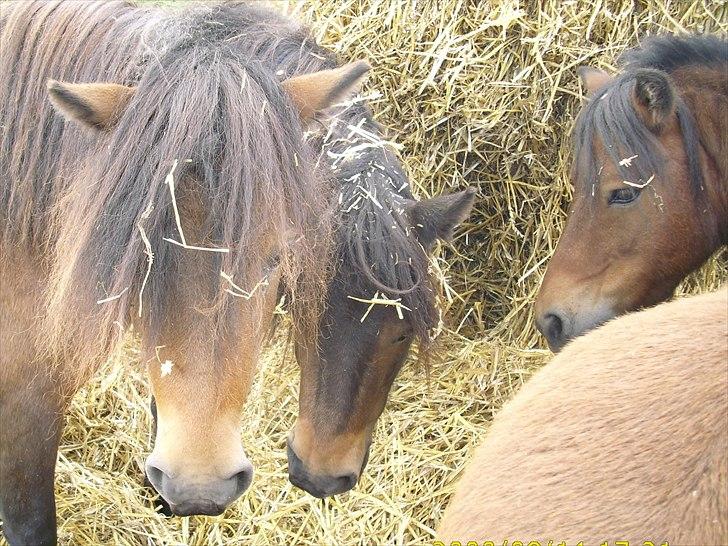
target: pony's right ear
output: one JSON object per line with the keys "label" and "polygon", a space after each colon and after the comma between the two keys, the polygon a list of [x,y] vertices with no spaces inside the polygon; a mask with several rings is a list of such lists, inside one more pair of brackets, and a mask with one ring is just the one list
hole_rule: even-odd
{"label": "pony's right ear", "polygon": [[448,241],[452,238],[454,229],[469,216],[475,200],[476,188],[471,186],[463,191],[412,202],[407,208],[411,220],[415,227],[418,238],[423,247],[429,251],[437,239]]}
{"label": "pony's right ear", "polygon": [[327,70],[295,76],[282,82],[283,87],[297,108],[303,120],[311,119],[316,113],[329,107],[337,102],[358,91],[364,77],[371,67],[368,62],[360,60],[342,66],[335,69]]}
{"label": "pony's right ear", "polygon": [[659,131],[666,121],[675,111],[675,92],[667,74],[659,70],[651,69],[640,69],[635,72],[634,102],[636,110],[647,126],[654,131]]}
{"label": "pony's right ear", "polygon": [[67,119],[99,130],[108,130],[116,124],[134,93],[136,88],[110,83],[95,83],[75,84],[49,80],[47,87],[52,105]]}
{"label": "pony's right ear", "polygon": [[586,66],[581,66],[577,68],[577,73],[581,80],[582,84],[586,90],[587,96],[591,96],[613,79],[607,72],[597,68]]}

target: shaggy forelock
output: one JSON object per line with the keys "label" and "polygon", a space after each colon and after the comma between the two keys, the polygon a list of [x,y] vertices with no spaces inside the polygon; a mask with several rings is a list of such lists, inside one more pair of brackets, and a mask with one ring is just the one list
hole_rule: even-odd
{"label": "shaggy forelock", "polygon": [[[638,184],[645,184],[651,177],[662,175],[663,154],[658,139],[637,115],[632,99],[635,80],[634,75],[627,73],[620,76],[592,96],[579,115],[573,133],[575,165],[575,178],[584,185],[584,191],[589,195],[598,184],[603,165],[598,163],[598,156],[594,153],[596,140],[600,141],[611,162],[615,165],[623,179]],[[629,166],[621,160],[633,156],[637,156]]]}
{"label": "shaggy forelock", "polygon": [[323,155],[331,165],[338,184],[339,218],[335,237],[339,278],[346,281],[353,297],[372,297],[378,292],[391,299],[401,299],[403,314],[409,322],[423,347],[429,343],[431,334],[439,319],[436,307],[436,294],[429,268],[429,258],[419,239],[405,207],[415,202],[404,167],[382,135],[379,126],[373,121],[370,110],[361,104],[353,104],[338,112],[322,147]]}
{"label": "shaggy forelock", "polygon": [[[572,134],[574,145],[574,178],[581,184],[586,195],[594,195],[602,167],[597,161],[597,154],[593,153],[597,138],[623,179],[638,184],[644,184],[653,177],[667,175],[663,171],[664,153],[659,140],[637,114],[633,102],[635,84],[638,70],[644,68],[661,70],[667,73],[688,65],[712,66],[728,63],[728,43],[715,36],[696,36],[685,38],[670,36],[648,38],[641,47],[627,52],[620,58],[625,70],[592,96],[579,115]],[[699,157],[699,136],[693,115],[680,97],[675,96],[676,112],[682,135],[693,191],[696,196],[702,195],[703,181]],[[621,160],[633,156],[637,156],[629,165]]]}
{"label": "shaggy forelock", "polygon": [[[221,289],[219,271],[223,271],[243,286],[253,286],[265,264],[276,257],[265,255],[261,243],[273,235],[284,252],[280,257],[284,281],[294,291],[294,318],[298,324],[315,324],[319,305],[325,293],[331,213],[327,173],[316,169],[312,150],[302,140],[303,131],[298,113],[284,94],[272,60],[251,58],[244,45],[246,36],[240,32],[250,17],[244,6],[203,6],[187,11],[170,11],[167,17],[149,9],[135,10],[122,2],[111,5],[31,4],[24,13],[12,13],[12,28],[4,29],[4,45],[34,26],[39,12],[46,32],[34,48],[19,39],[11,52],[21,70],[30,65],[35,78],[29,85],[43,87],[49,77],[69,81],[114,81],[138,87],[115,129],[107,136],[89,136],[56,117],[42,92],[26,97],[41,105],[40,120],[42,129],[24,139],[39,151],[34,156],[21,149],[23,139],[3,140],[4,148],[16,146],[14,165],[2,164],[2,174],[17,182],[3,201],[3,216],[25,227],[5,239],[37,238],[34,232],[49,240],[54,256],[48,330],[60,345],[71,339],[75,350],[91,360],[107,354],[117,334],[141,301],[143,323],[156,325],[169,309],[171,288],[183,250],[163,239],[179,239],[167,178],[174,164],[179,198],[193,194],[204,206],[205,245],[230,250],[226,253],[212,253],[211,286],[217,298],[209,302],[224,327],[229,296]],[[46,178],[39,167],[56,163],[63,177]],[[19,114],[37,106],[23,99],[14,107]],[[151,247],[153,262],[145,282],[149,260],[145,236]],[[77,22],[74,33],[63,32],[66,22]],[[48,138],[59,143],[58,151],[48,146]],[[78,36],[96,40],[93,48]],[[28,216],[29,207],[41,213]],[[21,186],[29,182],[32,192]],[[113,298],[101,305],[96,301]]]}

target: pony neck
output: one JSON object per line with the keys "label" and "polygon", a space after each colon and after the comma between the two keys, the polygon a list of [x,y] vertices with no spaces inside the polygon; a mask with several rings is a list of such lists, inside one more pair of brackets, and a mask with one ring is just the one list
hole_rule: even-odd
{"label": "pony neck", "polygon": [[689,66],[676,70],[671,75],[680,91],[683,99],[693,114],[700,140],[701,160],[703,171],[703,181],[707,198],[709,218],[706,222],[715,241],[715,249],[728,243],[728,145],[724,137],[728,132],[728,117],[716,114],[724,111],[728,103],[728,87],[725,74],[728,67],[722,64],[713,67]]}

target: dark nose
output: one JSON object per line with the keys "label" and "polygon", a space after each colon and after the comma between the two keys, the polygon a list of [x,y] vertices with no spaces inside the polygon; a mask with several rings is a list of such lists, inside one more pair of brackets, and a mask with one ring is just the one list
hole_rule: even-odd
{"label": "dark nose", "polygon": [[148,463],[146,467],[147,476],[150,482],[169,505],[172,512],[178,516],[201,515],[219,515],[248,488],[252,481],[253,469],[249,462],[245,463],[240,471],[227,478],[190,483],[183,478],[171,476],[159,467]]}
{"label": "dark nose", "polygon": [[568,325],[568,320],[562,312],[551,310],[537,318],[536,324],[538,329],[545,337],[552,352],[558,352],[571,338]]}
{"label": "dark nose", "polygon": [[338,476],[313,475],[307,471],[304,464],[294,451],[289,444],[287,447],[289,480],[294,485],[304,490],[313,496],[319,498],[324,498],[348,491],[354,487],[358,479],[357,475],[352,473]]}
{"label": "dark nose", "polygon": [[178,516],[205,515],[208,516],[217,516],[222,514],[226,507],[205,499],[199,499],[192,501],[184,501],[179,504],[171,505],[174,514]]}

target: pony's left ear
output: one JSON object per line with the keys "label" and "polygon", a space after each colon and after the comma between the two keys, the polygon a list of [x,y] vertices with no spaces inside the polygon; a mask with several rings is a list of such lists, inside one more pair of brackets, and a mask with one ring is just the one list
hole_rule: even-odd
{"label": "pony's left ear", "polygon": [[51,102],[56,109],[67,119],[98,130],[108,130],[116,124],[134,93],[135,88],[111,83],[93,83],[75,84],[50,80],[47,86]]}
{"label": "pony's left ear", "polygon": [[311,119],[316,113],[329,107],[358,90],[364,77],[371,67],[367,61],[359,60],[334,69],[321,71],[293,77],[282,82],[283,87],[299,111],[303,120]]}
{"label": "pony's left ear", "polygon": [[414,202],[408,208],[410,218],[416,229],[419,240],[425,249],[429,250],[437,239],[449,241],[452,237],[454,229],[466,219],[469,215],[474,203],[476,190],[474,187],[468,187],[466,190],[446,195],[437,196],[432,198]]}
{"label": "pony's left ear", "polygon": [[659,131],[675,111],[675,93],[668,75],[660,70],[650,69],[640,69],[635,71],[634,101],[636,110],[647,126],[654,131]]}
{"label": "pony's left ear", "polygon": [[612,76],[603,70],[588,66],[581,66],[577,68],[577,73],[586,91],[587,96],[590,97],[612,80]]}

